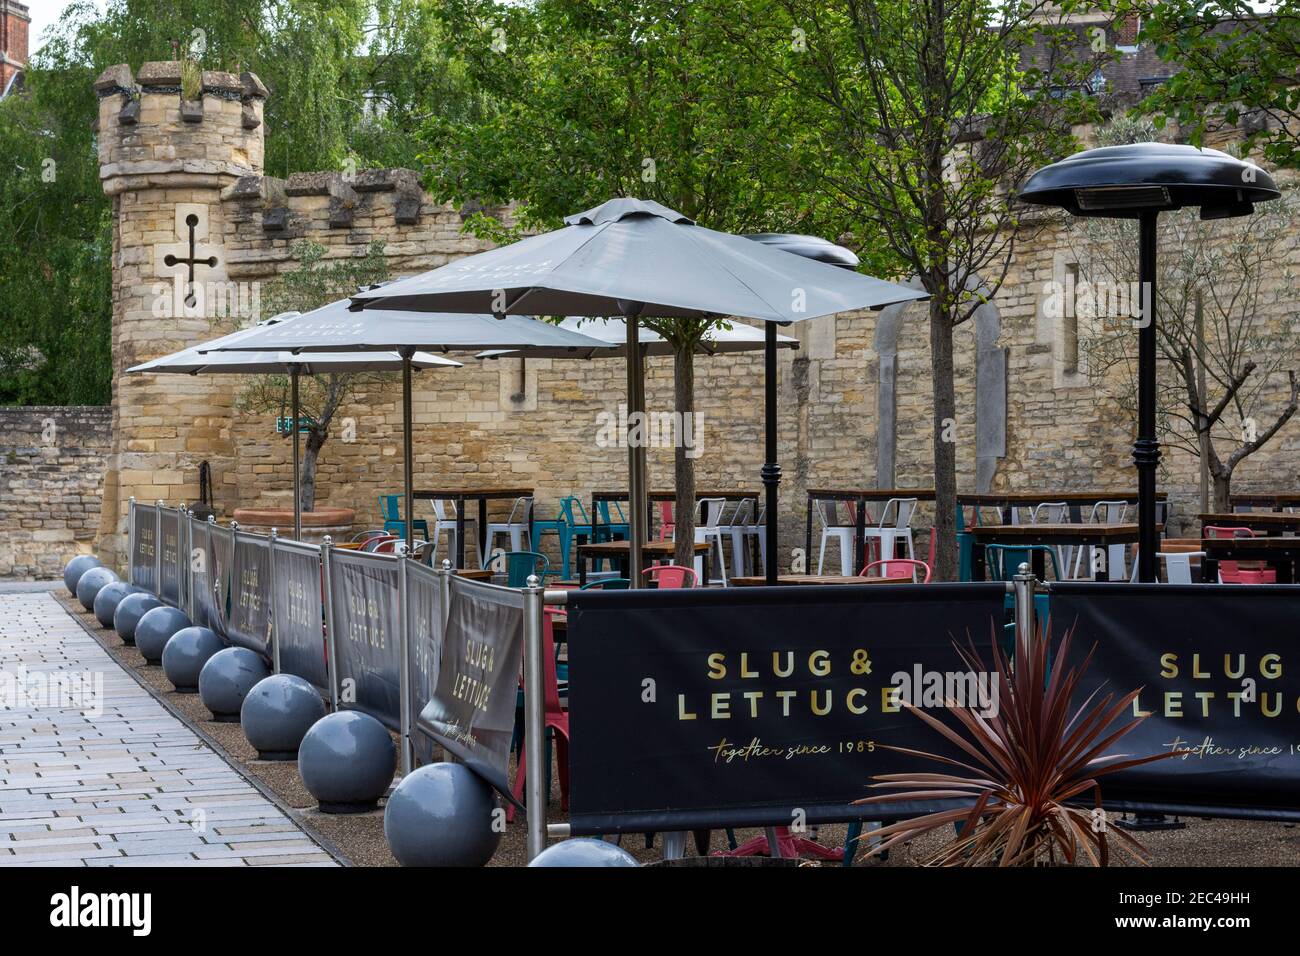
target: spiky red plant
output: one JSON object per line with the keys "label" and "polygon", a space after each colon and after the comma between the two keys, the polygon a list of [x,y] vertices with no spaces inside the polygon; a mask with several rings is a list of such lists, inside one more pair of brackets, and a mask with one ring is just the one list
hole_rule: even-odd
{"label": "spiky red plant", "polygon": [[[1069,803],[1092,790],[1096,807],[1101,807],[1101,776],[1178,754],[1178,750],[1140,757],[1123,754],[1102,756],[1145,718],[1123,718],[1141,688],[1118,697],[1099,688],[1073,709],[1070,703],[1092,659],[1094,647],[1077,667],[1066,666],[1074,628],[1069,629],[1052,652],[1047,634],[1042,634],[1013,669],[994,635],[993,650],[999,704],[993,716],[981,716],[979,702],[963,705],[948,699],[945,707],[960,727],[954,728],[922,709],[903,703],[915,715],[958,748],[968,760],[886,745],[888,749],[948,765],[953,772],[875,775],[872,788],[898,791],[857,801],[864,805],[906,800],[971,799],[973,804],[900,821],[871,832],[873,854],[945,827],[955,836],[922,861],[923,865],[1002,866],[1073,864],[1083,858],[1097,867],[1109,864],[1110,838],[1134,862],[1147,864],[1150,855],[1130,834],[1106,824],[1105,816]],[[972,645],[956,650],[973,674],[990,673]]]}

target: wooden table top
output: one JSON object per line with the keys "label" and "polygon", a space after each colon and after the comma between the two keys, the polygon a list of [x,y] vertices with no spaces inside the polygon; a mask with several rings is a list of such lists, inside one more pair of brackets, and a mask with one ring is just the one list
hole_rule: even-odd
{"label": "wooden table top", "polygon": [[[627,556],[630,552],[630,542],[626,540],[579,544],[577,550],[579,556],[603,557],[608,556]],[[671,541],[655,541],[646,541],[642,546],[642,554],[654,557],[671,557],[675,552],[675,543]],[[698,554],[706,554],[711,546],[706,541],[693,544],[694,552]]]}
{"label": "wooden table top", "polygon": [[1202,538],[1202,550],[1209,552],[1234,551],[1238,553],[1245,553],[1249,551],[1267,552],[1272,551],[1300,551],[1300,538],[1296,537],[1277,537],[1223,538]]}
{"label": "wooden table top", "polygon": [[1246,527],[1255,530],[1263,529],[1300,530],[1300,513],[1270,512],[1238,512],[1236,513],[1204,513],[1197,516],[1202,525],[1226,527]]}
{"label": "wooden table top", "polygon": [[1247,492],[1230,494],[1229,501],[1232,506],[1261,506],[1273,508],[1300,506],[1300,492],[1265,492],[1253,493]]}
{"label": "wooden table top", "polygon": [[461,577],[472,580],[490,580],[494,573],[491,569],[455,569],[453,573]]}
{"label": "wooden table top", "polygon": [[[721,490],[709,488],[703,489],[697,488],[695,494],[696,499],[709,498],[723,498],[729,500],[738,500],[748,498],[759,498],[764,492],[756,490]],[[629,501],[629,493],[625,491],[618,492],[608,491],[594,491],[590,497],[595,501]],[[677,496],[674,490],[649,491],[647,498],[652,501],[675,501]]]}
{"label": "wooden table top", "polygon": [[482,499],[532,497],[535,491],[531,488],[504,488],[494,486],[471,488],[464,487],[446,490],[413,490],[413,497],[419,499]]}
{"label": "wooden table top", "polygon": [[[978,525],[967,529],[979,543],[1084,543],[1111,541],[1122,543],[1136,541],[1139,530],[1138,524],[1072,523],[1042,523],[1018,525]],[[1164,526],[1158,524],[1155,529],[1160,533]]]}
{"label": "wooden table top", "polygon": [[[1069,504],[1094,504],[1101,501],[1123,501],[1135,503],[1138,499],[1136,491],[1102,491],[990,492],[965,494],[960,492],[957,496],[958,502],[963,504],[992,506],[996,505],[1035,504],[1047,502],[1061,502]],[[1156,495],[1158,501],[1167,501],[1168,493],[1161,492]]]}
{"label": "wooden table top", "polygon": [[850,488],[830,489],[808,489],[807,494],[808,499],[833,500],[862,500],[876,502],[882,502],[894,498],[914,498],[925,501],[935,500],[936,494],[935,489],[916,488],[902,489],[862,488]]}
{"label": "wooden table top", "polygon": [[[863,577],[859,576],[822,575],[780,574],[777,579],[777,584],[783,586],[820,585],[857,585],[913,583],[910,578],[900,578],[876,576]],[[750,576],[732,577],[728,579],[730,585],[740,587],[767,586],[766,576]]]}

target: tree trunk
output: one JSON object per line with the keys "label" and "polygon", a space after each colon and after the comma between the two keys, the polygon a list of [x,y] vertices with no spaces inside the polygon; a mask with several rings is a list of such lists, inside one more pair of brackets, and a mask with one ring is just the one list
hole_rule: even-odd
{"label": "tree trunk", "polygon": [[1226,514],[1231,512],[1230,499],[1230,490],[1232,477],[1231,472],[1221,472],[1213,475],[1213,512]]}
{"label": "tree trunk", "polygon": [[307,431],[307,439],[301,463],[300,492],[301,509],[304,513],[314,511],[314,505],[317,465],[320,451],[326,440],[327,434],[314,428]]}
{"label": "tree trunk", "polygon": [[[701,436],[693,432],[694,400],[694,343],[678,341],[674,346],[674,396],[675,410],[680,417],[681,427],[674,452],[675,476],[675,499],[674,514],[675,536],[674,563],[684,567],[694,567],[694,543],[696,508],[694,458],[688,456],[687,452],[696,453]],[[683,440],[689,420],[695,450],[686,448]]]}
{"label": "tree trunk", "polygon": [[930,335],[933,372],[933,444],[934,464],[936,556],[932,579],[939,581],[956,581],[958,576],[956,539],[955,408],[954,366],[952,325],[941,295],[934,295],[929,302]]}

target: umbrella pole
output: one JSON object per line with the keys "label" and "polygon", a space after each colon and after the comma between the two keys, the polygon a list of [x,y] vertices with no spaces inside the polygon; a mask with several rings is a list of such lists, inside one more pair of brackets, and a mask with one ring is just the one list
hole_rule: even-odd
{"label": "umbrella pole", "polygon": [[1139,284],[1145,305],[1143,323],[1139,329],[1138,388],[1138,428],[1132,456],[1137,467],[1139,527],[1138,556],[1138,582],[1151,583],[1156,579],[1158,540],[1156,528],[1156,471],[1161,456],[1156,431],[1156,300],[1157,211],[1144,209],[1140,217]]}
{"label": "umbrella pole", "polygon": [[629,578],[633,588],[640,588],[643,582],[642,565],[642,552],[646,534],[646,507],[645,503],[646,453],[644,445],[644,362],[639,340],[639,321],[636,315],[625,316],[627,356],[629,486]]}
{"label": "umbrella pole", "polygon": [[412,350],[404,349],[401,353],[403,364],[402,368],[403,408],[403,449],[405,541],[407,555],[412,554],[413,538],[413,456],[412,423]]}
{"label": "umbrella pole", "polygon": [[300,397],[299,396],[299,365],[293,365],[290,372],[291,381],[292,447],[293,476],[294,541],[301,541],[301,489],[299,435]]}
{"label": "umbrella pole", "polygon": [[767,558],[765,570],[766,585],[773,586],[777,585],[778,563],[778,541],[777,524],[778,488],[781,477],[781,470],[777,460],[777,335],[775,322],[764,322],[765,346],[764,352],[765,366],[764,395],[765,413],[765,463],[762,468],[761,475],[765,490],[765,529]]}

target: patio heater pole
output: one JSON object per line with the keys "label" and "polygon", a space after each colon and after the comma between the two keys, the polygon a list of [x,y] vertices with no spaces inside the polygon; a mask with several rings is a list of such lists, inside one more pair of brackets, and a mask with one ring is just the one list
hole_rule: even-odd
{"label": "patio heater pole", "polygon": [[1138,431],[1133,451],[1138,480],[1139,539],[1138,544],[1138,582],[1155,583],[1158,543],[1156,524],[1156,470],[1161,456],[1156,431],[1156,376],[1157,210],[1143,210],[1140,215],[1139,282],[1144,308],[1139,332],[1138,383]]}
{"label": "patio heater pole", "polygon": [[620,301],[627,331],[626,349],[627,373],[629,481],[629,578],[633,589],[643,586],[642,551],[646,536],[646,511],[644,504],[646,493],[646,453],[644,445],[644,361],[639,339],[639,317],[642,307],[641,303]]}
{"label": "patio heater pole", "polygon": [[413,456],[412,425],[412,363],[413,348],[405,348],[400,351],[402,359],[403,419],[404,523],[406,552],[408,556],[412,553],[413,539]]}
{"label": "patio heater pole", "polygon": [[778,507],[778,488],[781,478],[781,470],[777,460],[777,335],[775,322],[765,322],[765,463],[760,471],[765,489],[765,527],[767,559],[765,570],[765,583],[769,586],[776,586],[779,559],[777,523]]}
{"label": "patio heater pole", "polygon": [[291,368],[290,375],[291,381],[292,445],[293,479],[294,541],[302,541],[301,522],[300,452],[299,447],[299,382],[300,366],[295,364]]}

